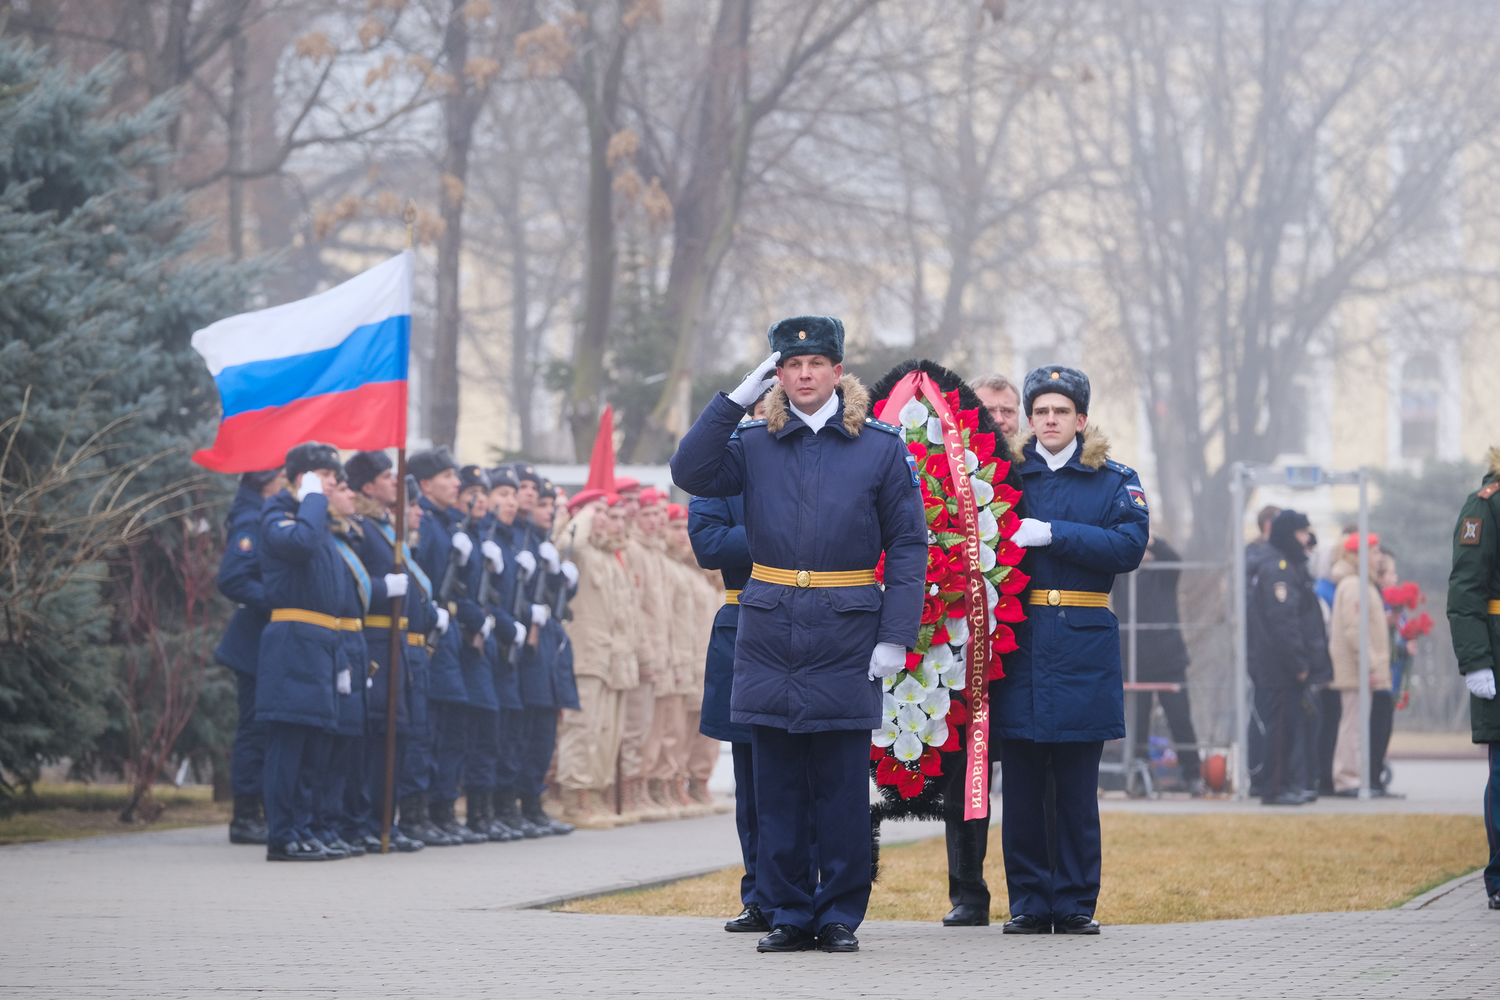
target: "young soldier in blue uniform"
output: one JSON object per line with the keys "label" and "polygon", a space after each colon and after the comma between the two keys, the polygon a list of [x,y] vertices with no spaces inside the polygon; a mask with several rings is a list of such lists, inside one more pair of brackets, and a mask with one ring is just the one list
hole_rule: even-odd
{"label": "young soldier in blue uniform", "polygon": [[[1147,545],[1149,512],[1135,472],[1107,458],[1107,441],[1086,428],[1091,386],[1082,371],[1048,365],[1028,373],[1023,386],[1023,405],[1036,435],[1021,449],[1021,470],[1028,513],[1011,540],[1030,550],[1027,621],[1016,629],[1019,648],[1008,661],[1005,682],[993,689],[992,733],[1002,765],[1003,843],[1011,916],[1003,932],[1095,934],[1101,846],[1097,800],[1098,769],[1104,741],[1124,736],[1123,690],[1117,620],[1106,604],[1115,575],[1136,570]],[[1056,776],[1056,870],[1048,864],[1048,825],[1042,820],[1048,763]]]}
{"label": "young soldier in blue uniform", "polygon": [[215,653],[216,659],[235,672],[238,700],[238,718],[230,759],[231,786],[234,797],[234,815],[228,831],[231,844],[266,844],[266,825],[263,817],[262,792],[266,736],[264,726],[255,719],[256,673],[261,634],[269,619],[271,608],[266,604],[258,558],[261,512],[266,500],[287,486],[283,467],[243,474],[226,521],[227,544],[216,581],[221,592],[238,606]]}
{"label": "young soldier in blue uniform", "polygon": [[[755,893],[774,930],[757,943],[760,951],[855,951],[871,885],[868,780],[869,731],[881,722],[880,678],[899,672],[918,636],[927,557],[926,528],[919,494],[899,429],[868,418],[869,395],[856,378],[842,376],[844,326],[831,317],[807,316],[778,321],[768,332],[773,354],[730,395],[717,395],[682,440],[671,462],[674,481],[694,496],[743,496],[746,537],[754,567],[741,595],[730,721],[751,726],[759,839]],[[739,426],[746,407],[778,381],[767,400],[767,421]],[[809,827],[816,830],[820,882],[814,887]],[[884,551],[886,589],[876,586],[873,570]]]}

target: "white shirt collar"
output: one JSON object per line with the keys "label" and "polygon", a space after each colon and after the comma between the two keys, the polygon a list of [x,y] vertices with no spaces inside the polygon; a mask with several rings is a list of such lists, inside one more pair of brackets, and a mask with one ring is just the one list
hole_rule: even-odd
{"label": "white shirt collar", "polygon": [[837,410],[839,400],[838,393],[834,392],[825,403],[814,414],[805,414],[794,405],[790,406],[792,412],[806,424],[815,434],[820,431]]}
{"label": "white shirt collar", "polygon": [[1038,441],[1037,446],[1037,452],[1047,465],[1051,471],[1056,471],[1069,461],[1077,449],[1077,439],[1075,435],[1064,448],[1055,455]]}

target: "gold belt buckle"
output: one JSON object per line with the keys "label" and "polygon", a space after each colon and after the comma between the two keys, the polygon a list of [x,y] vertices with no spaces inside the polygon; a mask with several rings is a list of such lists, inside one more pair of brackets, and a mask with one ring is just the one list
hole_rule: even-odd
{"label": "gold belt buckle", "polygon": [[805,570],[797,571],[796,578],[796,586],[800,588],[806,588],[810,586],[811,580],[811,575],[809,571]]}
{"label": "gold belt buckle", "polygon": [[1060,590],[1052,589],[1047,592],[1047,604],[1054,607],[1059,606],[1062,600],[1062,596]]}

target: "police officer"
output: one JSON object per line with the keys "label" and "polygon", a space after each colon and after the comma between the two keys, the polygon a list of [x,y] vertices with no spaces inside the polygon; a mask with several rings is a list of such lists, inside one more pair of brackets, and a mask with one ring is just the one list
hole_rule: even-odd
{"label": "police officer", "polygon": [[1489,449],[1489,470],[1480,489],[1466,499],[1455,526],[1452,569],[1449,582],[1447,610],[1456,657],[1470,695],[1472,741],[1487,744],[1490,773],[1484,800],[1484,812],[1490,859],[1483,873],[1489,909],[1500,909],[1500,760],[1500,702],[1496,698],[1495,670],[1500,659],[1495,637],[1500,614],[1500,520],[1500,448]]}
{"label": "police officer", "polygon": [[256,674],[261,634],[269,619],[271,609],[265,600],[258,557],[261,511],[266,499],[286,487],[284,467],[243,474],[226,520],[226,547],[216,582],[222,594],[239,605],[214,656],[234,672],[237,688],[238,717],[230,759],[231,784],[234,797],[234,815],[228,831],[231,844],[266,844],[266,825],[263,817],[262,790],[266,736],[264,726],[255,720]]}
{"label": "police officer", "polygon": [[[995,687],[992,734],[1002,764],[1003,844],[1011,917],[1003,932],[1097,934],[1096,908],[1100,877],[1100,836],[1097,800],[1098,769],[1104,741],[1124,736],[1123,691],[1117,620],[1106,604],[1114,576],[1137,569],[1147,545],[1149,513],[1136,473],[1107,457],[1108,443],[1088,426],[1090,383],[1081,370],[1047,365],[1029,372],[1023,384],[1023,405],[1035,434],[1022,448],[1020,474],[1030,516],[1021,521],[1011,541],[1031,550],[1027,621],[1016,629],[1019,648],[1008,662],[1005,682]],[[1049,763],[1056,785],[1056,868],[1048,864],[1048,826],[1042,819]]]}
{"label": "police officer", "polygon": [[[854,951],[872,885],[868,787],[869,731],[881,722],[880,678],[898,673],[918,638],[927,552],[921,501],[899,429],[868,417],[869,395],[856,378],[842,375],[844,325],[832,317],[804,316],[779,321],[768,331],[772,354],[731,394],[718,394],[684,437],[671,461],[674,482],[694,496],[727,497],[742,494],[752,572],[741,593],[730,721],[751,727],[758,833],[756,896],[773,929],[757,945],[759,951]],[[739,426],[746,408],[768,388],[767,420]],[[821,883],[813,887],[809,824],[815,826]],[[884,551],[886,589],[876,586],[873,570]]]}

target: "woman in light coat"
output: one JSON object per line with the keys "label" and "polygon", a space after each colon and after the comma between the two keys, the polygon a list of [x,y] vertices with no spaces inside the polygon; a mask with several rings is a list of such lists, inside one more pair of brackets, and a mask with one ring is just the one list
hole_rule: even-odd
{"label": "woman in light coat", "polygon": [[[1358,534],[1345,540],[1329,575],[1336,585],[1330,623],[1330,653],[1334,674],[1331,688],[1339,691],[1342,707],[1333,764],[1335,794],[1349,796],[1356,794],[1360,783],[1359,766],[1359,590],[1364,589],[1364,613],[1369,623],[1370,689],[1372,693],[1371,714],[1373,719],[1389,713],[1391,680],[1389,638],[1382,595],[1378,585],[1382,563],[1378,535],[1369,535],[1369,579],[1360,581],[1358,571]],[[1381,791],[1377,766],[1371,780],[1372,790]]]}

